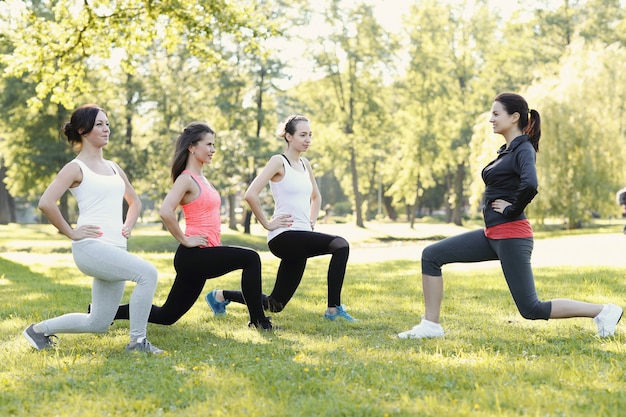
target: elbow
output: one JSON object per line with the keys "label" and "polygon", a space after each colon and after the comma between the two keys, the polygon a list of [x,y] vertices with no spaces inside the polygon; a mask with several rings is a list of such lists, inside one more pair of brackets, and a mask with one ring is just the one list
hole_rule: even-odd
{"label": "elbow", "polygon": [[45,214],[49,211],[50,207],[50,202],[46,201],[48,200],[40,199],[38,203],[38,209]]}
{"label": "elbow", "polygon": [[159,210],[159,215],[160,219],[164,222],[173,217],[175,217],[175,212],[174,214],[173,210],[169,209],[164,206],[161,206]]}
{"label": "elbow", "polygon": [[136,197],[129,201],[128,200],[129,207],[131,207],[138,211],[139,213],[142,209],[142,203],[139,197]]}
{"label": "elbow", "polygon": [[253,196],[249,191],[246,191],[243,198],[250,207],[251,205],[254,197]]}

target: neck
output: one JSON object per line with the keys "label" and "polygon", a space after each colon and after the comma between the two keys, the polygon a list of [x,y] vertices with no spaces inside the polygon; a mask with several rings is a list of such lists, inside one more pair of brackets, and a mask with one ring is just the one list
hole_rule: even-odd
{"label": "neck", "polygon": [[88,160],[103,159],[103,152],[102,148],[88,147],[83,146],[83,147],[80,152],[79,151],[78,157],[83,160]]}
{"label": "neck", "polygon": [[293,148],[288,148],[284,153],[288,158],[291,162],[297,161],[299,160],[301,153],[292,149]]}
{"label": "neck", "polygon": [[190,159],[187,163],[185,169],[190,171],[199,176],[200,176],[204,175],[202,174],[203,164],[194,159]]}
{"label": "neck", "polygon": [[519,129],[516,129],[503,133],[507,146],[508,147],[515,138],[522,135],[522,133]]}

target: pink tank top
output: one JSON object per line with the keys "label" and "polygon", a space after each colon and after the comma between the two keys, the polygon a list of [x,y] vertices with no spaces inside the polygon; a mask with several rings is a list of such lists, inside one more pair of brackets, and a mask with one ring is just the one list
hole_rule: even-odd
{"label": "pink tank top", "polygon": [[185,218],[185,236],[205,236],[208,240],[208,246],[221,246],[221,220],[220,211],[221,199],[219,194],[212,185],[209,185],[192,172],[185,170],[182,173],[190,174],[200,188],[200,193],[196,199],[189,203],[182,206]]}

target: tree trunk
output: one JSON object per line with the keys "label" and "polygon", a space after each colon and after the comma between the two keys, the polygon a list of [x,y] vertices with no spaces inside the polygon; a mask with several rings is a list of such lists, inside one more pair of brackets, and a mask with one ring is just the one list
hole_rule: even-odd
{"label": "tree trunk", "polygon": [[229,221],[229,229],[234,230],[238,230],[237,227],[237,222],[235,210],[236,201],[236,197],[235,194],[229,193],[227,199],[228,199]]}
{"label": "tree trunk", "polygon": [[393,206],[393,197],[383,196],[383,201],[386,213],[390,220],[395,221],[397,220],[398,216],[397,212]]}
{"label": "tree trunk", "polygon": [[355,212],[356,226],[359,227],[364,228],[364,224],[362,214],[362,198],[359,190],[358,183],[358,176],[356,158],[356,154],[353,145],[350,148],[350,166],[352,178],[352,184],[355,202]]}
{"label": "tree trunk", "polygon": [[64,219],[70,224],[75,223],[74,220],[69,218],[69,212],[68,195],[69,191],[68,191],[63,194],[59,200],[59,208]]}
{"label": "tree trunk", "polygon": [[4,179],[6,175],[6,168],[4,165],[4,161],[2,161],[2,165],[0,167],[0,224],[7,224],[15,220],[16,216],[12,197],[9,193],[4,182]]}
{"label": "tree trunk", "polygon": [[452,220],[455,225],[462,226],[463,217],[464,197],[464,191],[463,187],[465,176],[465,164],[458,164],[457,167],[456,174],[454,178],[454,205],[452,211]]}

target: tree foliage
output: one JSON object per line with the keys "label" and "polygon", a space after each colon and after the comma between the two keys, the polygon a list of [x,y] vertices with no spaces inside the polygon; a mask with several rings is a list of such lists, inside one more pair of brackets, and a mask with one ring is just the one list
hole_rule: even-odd
{"label": "tree foliage", "polygon": [[[169,166],[174,140],[185,125],[194,120],[205,120],[217,130],[218,152],[207,174],[224,196],[232,229],[242,193],[256,170],[284,145],[274,137],[274,127],[290,113],[303,113],[311,118],[315,141],[307,156],[313,162],[318,179],[342,189],[322,194],[332,203],[351,208],[357,225],[379,214],[382,206],[391,220],[404,212],[409,219],[444,208],[450,221],[460,224],[465,214],[474,214],[483,188],[479,169],[493,157],[502,140],[491,133],[487,113],[494,95],[503,91],[521,92],[542,115],[544,132],[538,160],[541,192],[528,210],[537,218],[562,217],[571,228],[583,223],[592,215],[610,216],[617,211],[612,195],[624,185],[624,89],[625,12],[620,0],[563,0],[535,10],[520,9],[504,21],[485,0],[414,0],[398,31],[381,25],[374,1],[240,0],[194,1],[110,0],[9,0],[0,3],[0,86],[0,160],[6,189],[0,188],[0,222],[7,221],[12,197],[33,202],[72,153],[60,138],[59,129],[75,106],[93,101],[107,108],[114,132],[106,156],[120,162],[142,196],[158,204],[170,187]],[[287,73],[304,69],[308,77],[289,84]],[[72,215],[67,201],[61,202],[65,215]],[[295,54],[283,48],[291,42],[296,45]]]}

